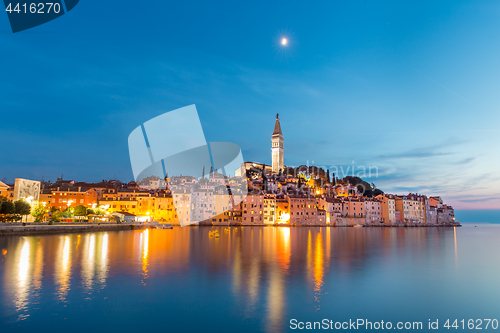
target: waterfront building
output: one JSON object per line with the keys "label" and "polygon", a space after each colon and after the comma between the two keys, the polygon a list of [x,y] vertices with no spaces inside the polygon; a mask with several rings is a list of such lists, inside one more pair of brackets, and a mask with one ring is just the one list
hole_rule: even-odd
{"label": "waterfront building", "polygon": [[430,224],[437,224],[438,222],[438,210],[436,206],[429,205],[429,207],[426,211],[426,222]]}
{"label": "waterfront building", "polygon": [[281,129],[279,118],[279,114],[277,114],[274,129],[271,140],[272,142],[272,172],[276,174],[284,171],[284,157],[283,155],[284,151],[283,144],[284,138]]}
{"label": "waterfront building", "polygon": [[380,201],[376,198],[365,198],[364,200],[365,204],[365,208],[366,222],[370,223],[375,222],[381,222],[382,220],[382,205]]}
{"label": "waterfront building", "polygon": [[255,195],[249,194],[242,202],[243,207],[242,208],[242,223],[248,225],[263,225],[263,209],[264,195],[260,194]]}
{"label": "waterfront building", "polygon": [[192,197],[192,217],[193,221],[203,221],[210,218],[216,214],[212,214],[213,208],[214,195],[212,190],[204,189],[199,189],[193,190]]}
{"label": "waterfront building", "polygon": [[443,204],[442,207],[437,210],[438,219],[438,223],[442,224],[443,223],[448,223],[455,222],[455,219],[453,207]]}
{"label": "waterfront building", "polygon": [[267,224],[272,225],[276,223],[276,195],[271,193],[267,194],[264,194],[263,218],[264,224]]}
{"label": "waterfront building", "polygon": [[145,216],[149,217],[153,220],[163,223],[179,224],[180,222],[176,213],[172,195],[165,193],[155,193],[153,194],[141,194],[134,197],[122,198],[117,197],[110,199],[100,200],[99,204],[107,208],[108,213],[121,212],[125,212],[133,214],[137,216]]}
{"label": "waterfront building", "polygon": [[[150,214],[151,218],[156,221],[163,223],[178,224],[179,220],[175,209],[173,197],[168,193],[156,193],[146,197],[147,196],[141,197],[145,200],[152,201],[148,206],[152,208]],[[147,217],[147,211],[146,214]]]}
{"label": "waterfront building", "polygon": [[328,197],[326,198],[321,198],[319,201],[319,207],[325,211],[326,215],[326,223],[328,224],[332,224],[332,225],[337,223],[337,221],[342,214],[343,206],[343,202],[341,199]]}
{"label": "waterfront building", "polygon": [[326,224],[326,211],[318,207],[319,205],[319,199],[305,195],[289,195],[290,209],[290,222],[303,225],[311,225]]}
{"label": "waterfront building", "polygon": [[229,210],[233,206],[231,196],[227,193],[227,189],[224,187],[221,191],[217,192],[213,195],[213,209],[212,216],[218,215]]}
{"label": "waterfront building", "polygon": [[396,223],[396,212],[395,199],[394,195],[388,194],[384,194],[377,196],[381,203],[382,217],[382,221],[386,224],[387,224],[391,225]]}
{"label": "waterfront building", "polygon": [[116,198],[114,199],[102,200],[99,202],[101,206],[105,206],[109,208],[106,210],[110,213],[119,212],[119,211],[126,212],[130,212],[134,214],[138,214],[139,212],[138,205],[138,201],[134,198],[128,198],[120,199]]}
{"label": "waterfront building", "polygon": [[50,206],[59,209],[63,210],[69,207],[74,207],[80,205],[90,208],[98,203],[98,199],[97,192],[93,189],[84,190],[80,187],[76,188],[69,187],[65,190],[58,190],[52,191],[52,195],[50,203]]}
{"label": "waterfront building", "polygon": [[401,218],[402,222],[412,222],[421,223],[425,222],[425,197],[411,193],[405,196],[395,196],[396,206],[396,210],[401,212]]}
{"label": "waterfront building", "polygon": [[177,191],[173,192],[172,195],[176,212],[180,223],[182,226],[190,224],[191,220],[191,193],[184,189],[177,189]]}
{"label": "waterfront building", "polygon": [[366,217],[364,200],[360,198],[349,197],[348,199],[344,201],[344,204],[347,208],[347,210],[344,209],[346,218],[347,217],[356,217],[354,218]]}
{"label": "waterfront building", "polygon": [[290,223],[290,206],[289,202],[287,198],[283,196],[277,196],[276,201],[276,222],[279,223]]}

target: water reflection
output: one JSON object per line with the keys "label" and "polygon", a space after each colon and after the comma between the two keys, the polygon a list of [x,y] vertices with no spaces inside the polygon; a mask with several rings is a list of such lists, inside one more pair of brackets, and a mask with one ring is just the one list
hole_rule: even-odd
{"label": "water reflection", "polygon": [[59,243],[59,248],[57,252],[56,266],[55,273],[55,280],[57,288],[56,294],[59,300],[65,302],[67,294],[70,287],[71,267],[71,260],[70,256],[71,252],[70,243],[70,236],[60,236]]}
{"label": "water reflection", "polygon": [[78,249],[80,242],[83,242],[83,247],[81,255],[81,283],[85,291],[89,293],[97,288],[101,289],[105,287],[108,273],[108,233],[101,233],[99,234],[87,234],[82,237],[78,234],[77,239],[76,250]]}
{"label": "water reflection", "polygon": [[82,257],[82,264],[81,262],[82,267],[81,274],[82,284],[84,288],[87,292],[91,290],[93,285],[94,276],[95,268],[95,240],[96,234],[88,234],[84,236],[83,244],[84,242]]}
{"label": "water reflection", "polygon": [[149,244],[149,229],[147,229],[141,233],[142,254],[142,264],[143,278],[142,283],[145,284],[145,281],[148,277],[148,264]]}
{"label": "water reflection", "polygon": [[18,266],[18,276],[16,290],[16,297],[15,302],[17,310],[20,311],[24,310],[27,306],[27,302],[29,293],[29,275],[28,277],[31,262],[29,253],[30,249],[29,241],[26,239],[22,245],[22,249],[20,253],[19,261]]}
{"label": "water reflection", "polygon": [[[260,330],[274,332],[283,330],[285,319],[296,314],[293,309],[300,301],[300,311],[325,313],[325,305],[337,304],[341,289],[336,289],[337,295],[330,295],[325,291],[356,281],[392,267],[395,281],[409,277],[398,268],[412,269],[407,263],[434,263],[440,269],[447,264],[436,259],[447,253],[458,262],[458,248],[457,241],[460,231],[455,229],[411,229],[295,228],[279,227],[218,229],[220,238],[211,238],[207,235],[211,228],[191,228],[167,230],[149,230],[45,236],[15,237],[0,237],[0,246],[3,256],[0,266],[2,318],[13,316],[20,320],[29,317],[42,299],[48,300],[54,291],[58,301],[81,309],[82,300],[98,301],[96,297],[89,297],[90,293],[98,291],[116,299],[132,294],[140,304],[147,304],[152,296],[158,294],[165,307],[172,305],[171,311],[177,311],[175,305],[184,302],[181,295],[188,295],[196,289],[196,301],[214,303],[213,309],[205,306],[203,310],[218,315],[216,308],[223,308],[235,318],[243,317],[258,321]],[[134,286],[141,286],[145,296],[134,293]],[[121,302],[116,301],[114,306],[119,307]],[[448,265],[453,268],[453,259]]]}
{"label": "water reflection", "polygon": [[456,231],[456,227],[453,227],[454,233],[454,237],[455,253],[455,265],[458,266],[458,257],[457,242]]}

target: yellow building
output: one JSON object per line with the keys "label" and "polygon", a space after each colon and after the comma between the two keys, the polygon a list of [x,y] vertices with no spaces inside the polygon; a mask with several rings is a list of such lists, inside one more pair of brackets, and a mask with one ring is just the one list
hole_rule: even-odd
{"label": "yellow building", "polygon": [[382,209],[382,221],[386,224],[395,224],[396,222],[396,205],[395,196],[393,195],[387,194],[383,194],[376,197],[381,201]]}
{"label": "yellow building", "polygon": [[401,221],[406,222],[414,222],[421,223],[425,222],[425,197],[409,193],[411,194],[404,196],[395,196],[396,211],[400,211],[401,215]]}
{"label": "yellow building", "polygon": [[264,224],[267,224],[272,225],[276,223],[276,195],[274,194],[264,194],[263,205],[263,220]]}
{"label": "yellow building", "polygon": [[161,223],[179,224],[179,220],[174,207],[173,199],[171,196],[163,194],[164,195],[159,194],[155,195],[143,195],[135,197],[119,199],[120,198],[102,200],[98,203],[103,206],[108,206],[107,213],[120,212],[126,212],[131,213],[137,216],[150,216],[153,221],[157,221]]}
{"label": "yellow building", "polygon": [[8,197],[8,192],[7,194],[9,187],[9,186],[4,183],[0,181],[0,196]]}

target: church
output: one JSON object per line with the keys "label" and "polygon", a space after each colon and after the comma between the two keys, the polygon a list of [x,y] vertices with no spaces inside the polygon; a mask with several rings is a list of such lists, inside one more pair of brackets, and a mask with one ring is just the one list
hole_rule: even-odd
{"label": "church", "polygon": [[247,162],[243,163],[241,168],[236,171],[236,176],[240,176],[243,175],[245,170],[249,170],[253,168],[266,170],[267,173],[279,174],[280,170],[283,172],[285,167],[284,162],[284,149],[283,144],[284,140],[282,131],[280,123],[279,114],[276,114],[274,129],[271,138],[272,144],[271,148],[272,154],[272,165],[262,164],[263,163]]}
{"label": "church", "polygon": [[271,140],[272,142],[272,172],[276,174],[284,170],[284,158],[283,154],[284,150],[283,145],[283,141],[284,141],[282,132],[279,119],[279,114],[277,114],[274,129]]}

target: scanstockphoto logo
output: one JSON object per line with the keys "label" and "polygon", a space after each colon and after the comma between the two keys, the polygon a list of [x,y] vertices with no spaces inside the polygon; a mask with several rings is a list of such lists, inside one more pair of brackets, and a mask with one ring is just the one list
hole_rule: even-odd
{"label": "scanstockphoto logo", "polygon": [[165,113],[147,121],[133,130],[129,136],[128,142],[131,165],[136,183],[143,188],[149,188],[152,195],[162,196],[162,190],[168,191],[172,198],[176,214],[182,226],[215,219],[228,220],[230,210],[240,204],[248,193],[246,177],[242,170],[243,158],[241,150],[237,144],[226,142],[207,142],[199,118],[195,105],[192,105]]}
{"label": "scanstockphoto logo", "polygon": [[38,26],[53,20],[65,14],[74,8],[79,2],[79,0],[48,0],[51,2],[39,1],[19,1],[3,0],[5,5],[5,10],[7,14],[13,33],[19,32],[25,30]]}

